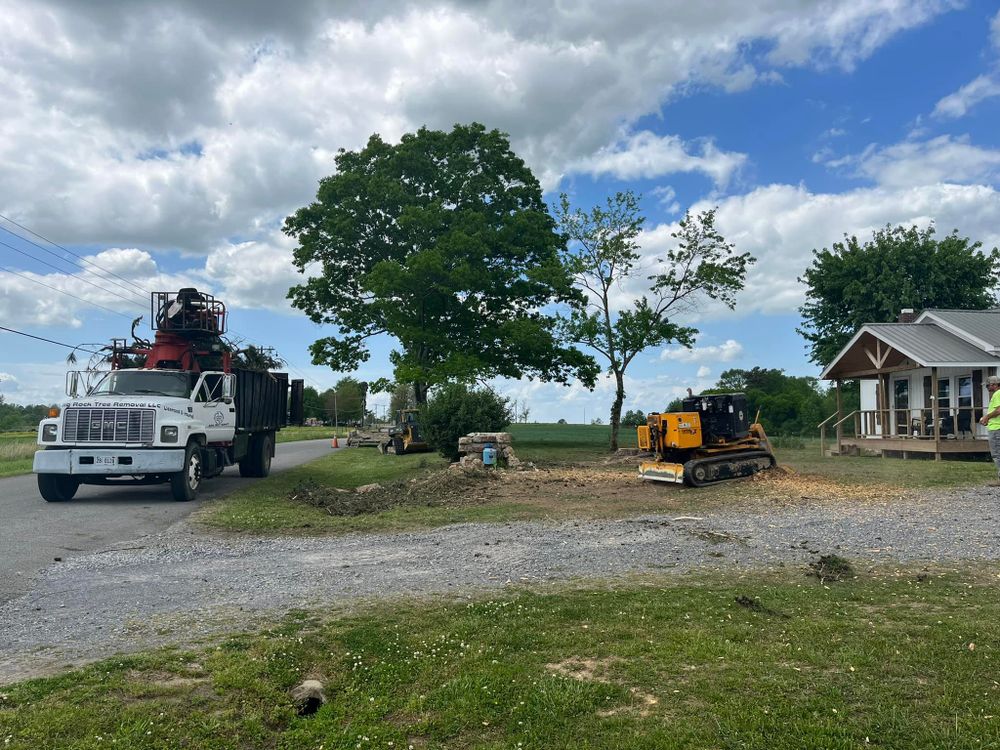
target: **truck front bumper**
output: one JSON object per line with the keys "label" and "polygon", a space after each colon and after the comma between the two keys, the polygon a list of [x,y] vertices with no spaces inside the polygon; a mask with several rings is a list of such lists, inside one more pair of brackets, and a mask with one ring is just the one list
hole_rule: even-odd
{"label": "truck front bumper", "polygon": [[33,472],[38,473],[85,475],[125,475],[158,474],[182,471],[185,453],[184,449],[165,449],[161,450],[114,448],[68,448],[36,451],[33,464]]}

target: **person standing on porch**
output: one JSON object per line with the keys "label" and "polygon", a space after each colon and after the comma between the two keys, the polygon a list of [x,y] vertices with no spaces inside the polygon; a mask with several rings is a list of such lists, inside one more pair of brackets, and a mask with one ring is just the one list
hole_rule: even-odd
{"label": "person standing on porch", "polygon": [[[1000,477],[1000,376],[992,375],[986,379],[986,385],[990,398],[987,411],[979,421],[983,425],[987,427],[988,433],[988,443],[991,454],[998,471],[998,481]],[[995,484],[1000,485],[1000,481]]]}

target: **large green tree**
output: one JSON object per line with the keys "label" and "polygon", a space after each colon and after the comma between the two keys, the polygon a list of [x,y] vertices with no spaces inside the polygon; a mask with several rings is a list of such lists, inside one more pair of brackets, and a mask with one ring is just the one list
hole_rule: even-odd
{"label": "large green tree", "polygon": [[425,403],[428,386],[443,382],[488,377],[532,377],[564,383],[575,377],[592,386],[599,371],[592,357],[559,340],[553,320],[543,311],[551,304],[572,302],[580,297],[559,257],[564,243],[542,198],[540,185],[524,162],[512,152],[507,135],[475,123],[444,132],[423,128],[392,145],[374,134],[360,151],[341,150],[336,157],[336,173],[321,181],[315,202],[298,210],[285,221],[284,231],[298,241],[293,263],[309,278],[289,291],[290,300],[316,323],[337,326],[339,333],[319,339],[310,347],[314,363],[349,370],[370,358],[366,340],[384,333],[394,337],[399,346],[390,354],[396,381],[413,383],[416,402]]}
{"label": "large green tree", "polygon": [[[744,285],[746,270],[755,260],[749,253],[738,254],[714,227],[715,209],[693,216],[688,212],[671,235],[677,244],[660,260],[662,272],[651,276],[640,266],[639,239],[644,221],[636,194],[626,190],[607,199],[606,204],[587,211],[571,209],[567,196],[562,196],[557,218],[569,242],[564,261],[587,301],[561,321],[567,337],[597,351],[607,362],[608,372],[614,377],[616,389],[610,412],[610,450],[617,450],[622,408],[626,395],[624,378],[628,367],[637,355],[649,347],[675,342],[690,347],[698,330],[675,321],[705,300],[716,300],[731,308],[735,305],[735,295]],[[630,302],[622,304],[619,294],[626,283],[641,290]]]}
{"label": "large green tree", "polygon": [[338,380],[334,387],[321,394],[328,419],[341,423],[348,423],[364,421],[367,384],[360,382],[355,378],[347,376]]}
{"label": "large green tree", "polygon": [[809,343],[810,360],[823,367],[829,364],[861,326],[870,322],[893,322],[903,308],[983,309],[996,305],[995,289],[1000,271],[1000,251],[996,247],[989,253],[980,252],[981,244],[959,235],[957,230],[937,241],[933,225],[926,228],[889,226],[876,231],[870,241],[860,242],[856,236],[846,236],[843,242],[834,243],[831,249],[813,250],[813,262],[800,279],[807,287],[805,303],[800,309],[804,324],[797,330]]}

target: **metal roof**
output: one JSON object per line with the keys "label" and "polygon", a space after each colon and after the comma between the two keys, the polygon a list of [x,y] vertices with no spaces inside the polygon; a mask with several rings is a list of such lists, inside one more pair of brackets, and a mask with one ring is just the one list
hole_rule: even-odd
{"label": "metal roof", "polygon": [[881,324],[868,324],[864,327],[883,341],[923,366],[943,366],[963,364],[985,366],[995,366],[1000,362],[1000,358],[986,352],[956,335],[932,323],[885,323]]}
{"label": "metal roof", "polygon": [[864,350],[871,336],[887,345],[897,352],[888,364],[897,364],[901,356],[913,362],[914,366],[933,367],[961,366],[974,367],[991,367],[1000,366],[1000,358],[990,353],[934,323],[924,322],[920,323],[871,323],[863,326],[827,367],[822,374],[822,378],[852,377],[865,371],[870,372],[873,368]]}
{"label": "metal roof", "polygon": [[931,309],[923,312],[917,320],[925,323],[928,319],[939,321],[948,329],[953,329],[956,334],[975,343],[980,343],[986,350],[995,349],[1000,350],[1000,310],[995,309],[987,310],[939,310]]}

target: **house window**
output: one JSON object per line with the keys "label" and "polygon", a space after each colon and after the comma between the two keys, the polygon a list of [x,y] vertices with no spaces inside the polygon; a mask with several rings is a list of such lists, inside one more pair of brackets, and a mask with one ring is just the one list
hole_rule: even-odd
{"label": "house window", "polygon": [[947,436],[955,434],[955,423],[954,416],[951,411],[951,378],[943,378],[938,381],[937,414],[940,424],[940,430],[941,434]]}
{"label": "house window", "polygon": [[969,376],[961,376],[957,378],[958,392],[958,407],[964,409],[969,409],[973,406],[972,395],[972,378],[970,374]]}
{"label": "house window", "polygon": [[957,416],[957,432],[962,433],[972,431],[973,401],[973,386],[972,375],[960,376],[957,379],[957,397],[958,401],[957,405],[959,408]]}
{"label": "house window", "polygon": [[909,410],[909,379],[894,380],[893,401],[893,405],[895,413],[895,422],[897,429],[897,434],[909,434],[910,429],[909,424],[910,419]]}
{"label": "house window", "polygon": [[[951,382],[949,378],[942,378],[938,382],[937,406],[942,412],[951,407]],[[971,394],[971,387],[970,389],[970,396]]]}

